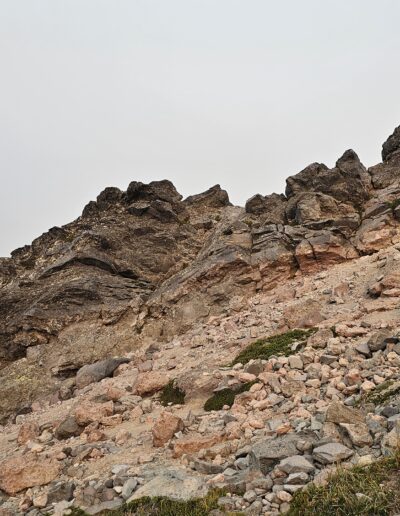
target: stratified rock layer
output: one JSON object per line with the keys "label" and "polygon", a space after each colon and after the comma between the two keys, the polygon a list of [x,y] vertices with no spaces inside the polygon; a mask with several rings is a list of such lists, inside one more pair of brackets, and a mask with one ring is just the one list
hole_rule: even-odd
{"label": "stratified rock layer", "polygon": [[18,411],[25,411],[36,398],[56,392],[80,369],[77,381],[82,388],[90,379],[84,378],[85,366],[155,342],[164,342],[188,330],[200,321],[240,308],[248,298],[259,292],[272,290],[297,274],[310,274],[363,255],[373,253],[399,241],[400,214],[397,201],[400,196],[399,128],[383,145],[383,163],[366,170],[353,150],[347,150],[332,169],[315,162],[287,180],[286,195],[256,195],[247,202],[245,209],[232,206],[226,192],[217,185],[203,193],[183,199],[172,183],[166,180],[145,184],[133,181],[125,192],[115,188],[107,188],[84,208],[82,216],[62,228],[53,228],[29,245],[13,252],[11,258],[0,259],[0,378],[1,382],[0,421]]}

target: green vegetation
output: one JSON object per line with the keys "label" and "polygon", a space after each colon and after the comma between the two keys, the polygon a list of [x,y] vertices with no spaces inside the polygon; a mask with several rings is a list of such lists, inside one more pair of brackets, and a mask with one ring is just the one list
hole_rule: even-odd
{"label": "green vegetation", "polygon": [[160,401],[163,406],[166,406],[171,403],[175,405],[178,404],[184,404],[185,396],[185,392],[176,385],[176,380],[171,380],[164,388],[161,393],[160,397]]}
{"label": "green vegetation", "polygon": [[221,410],[225,404],[230,407],[233,405],[235,397],[239,394],[248,391],[252,385],[256,384],[256,380],[251,382],[245,383],[235,388],[228,388],[221,390],[217,392],[210,398],[206,401],[204,406],[204,410],[208,411],[217,410]]}
{"label": "green vegetation", "polygon": [[247,347],[236,357],[232,363],[232,365],[239,363],[245,364],[252,359],[263,359],[268,360],[272,355],[283,356],[290,356],[293,352],[292,347],[295,342],[305,343],[308,337],[317,331],[315,327],[307,330],[292,330],[285,333],[258,340]]}
{"label": "green vegetation", "polygon": [[82,508],[75,507],[71,507],[69,510],[69,516],[88,516],[88,513],[81,509]]}
{"label": "green vegetation", "polygon": [[[163,497],[142,497],[128,504],[124,504],[121,508],[113,510],[107,510],[102,512],[102,516],[208,516],[211,511],[218,508],[218,499],[226,494],[225,490],[215,489],[209,492],[205,497],[186,501],[178,501]],[[83,512],[74,512],[72,516],[85,516],[87,513]],[[233,513],[221,511],[227,516]],[[235,513],[235,516],[240,516],[240,513]],[[81,511],[79,508],[75,510]]]}
{"label": "green vegetation", "polygon": [[400,205],[400,198],[397,198],[392,201],[387,203],[389,207],[393,210]]}
{"label": "green vegetation", "polygon": [[400,451],[393,456],[382,459],[366,467],[355,467],[349,470],[340,469],[329,478],[327,485],[323,486],[312,485],[304,490],[296,493],[292,501],[288,516],[389,516],[400,512]]}
{"label": "green vegetation", "polygon": [[395,382],[392,380],[388,380],[380,384],[375,389],[361,397],[357,402],[357,406],[364,405],[370,403],[374,404],[376,406],[384,404],[388,402],[389,400],[400,392],[400,382]]}

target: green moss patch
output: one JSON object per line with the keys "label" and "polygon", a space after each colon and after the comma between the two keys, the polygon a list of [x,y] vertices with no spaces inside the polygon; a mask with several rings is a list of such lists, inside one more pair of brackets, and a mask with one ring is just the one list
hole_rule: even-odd
{"label": "green moss patch", "polygon": [[281,356],[288,356],[293,354],[292,345],[297,342],[305,343],[309,337],[318,329],[315,328],[305,330],[299,329],[292,330],[285,333],[258,340],[247,347],[236,357],[232,363],[232,365],[239,363],[245,364],[252,359],[263,359],[268,360],[272,355]]}
{"label": "green moss patch", "polygon": [[176,385],[176,380],[171,380],[163,389],[160,396],[160,401],[163,406],[167,406],[171,403],[175,405],[178,404],[184,404],[185,396],[185,392]]}
{"label": "green moss patch", "polygon": [[[212,510],[219,509],[218,504],[218,499],[226,494],[226,490],[214,489],[209,492],[205,497],[186,501],[173,500],[163,497],[143,497],[138,499],[115,510],[105,511],[101,514],[104,516],[208,516]],[[227,516],[232,513],[222,512]],[[239,516],[239,512],[234,515]]]}
{"label": "green moss patch", "polygon": [[387,203],[389,207],[393,210],[399,206],[400,204],[400,199],[398,198],[392,201]]}
{"label": "green moss patch", "polygon": [[394,397],[400,393],[400,381],[387,380],[368,393],[364,395],[358,400],[357,405],[358,406],[364,405],[370,403],[374,404],[376,406],[387,404]]}
{"label": "green moss patch", "polygon": [[251,381],[243,384],[238,387],[234,388],[228,388],[221,390],[217,392],[210,398],[206,401],[204,406],[204,410],[208,411],[217,410],[221,410],[225,404],[230,407],[233,405],[235,398],[238,394],[248,391],[252,385],[256,384],[256,381]]}
{"label": "green moss patch", "polygon": [[398,451],[394,456],[382,459],[366,467],[355,467],[349,470],[340,469],[329,478],[327,485],[323,486],[310,485],[306,490],[296,492],[287,516],[387,516],[397,514],[400,510],[400,454]]}

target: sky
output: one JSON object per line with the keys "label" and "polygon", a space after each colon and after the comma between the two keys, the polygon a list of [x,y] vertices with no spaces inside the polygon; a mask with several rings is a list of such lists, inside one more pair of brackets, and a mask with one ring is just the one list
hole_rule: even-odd
{"label": "sky", "polygon": [[111,0],[0,0],[0,256],[8,256],[13,249],[23,246],[53,226],[66,224],[80,215],[83,207],[107,186],[126,187],[133,179],[144,182],[169,178],[184,196],[199,193],[217,183],[227,190],[233,203],[241,205],[255,193],[284,192],[286,178],[316,161],[332,166],[346,149],[353,148],[367,167],[380,161],[381,145],[400,122],[400,30],[400,0]]}

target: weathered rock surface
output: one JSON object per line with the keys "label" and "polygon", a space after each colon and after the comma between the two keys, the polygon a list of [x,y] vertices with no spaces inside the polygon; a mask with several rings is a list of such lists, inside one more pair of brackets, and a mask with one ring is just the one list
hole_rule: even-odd
{"label": "weathered rock surface", "polygon": [[154,426],[152,430],[153,441],[153,445],[157,447],[164,446],[174,435],[176,433],[184,429],[184,425],[182,419],[168,412],[164,411],[159,417]]}
{"label": "weathered rock surface", "polygon": [[35,486],[39,486],[47,484],[56,478],[60,471],[60,466],[57,461],[45,459],[39,459],[33,455],[24,455],[6,460],[0,464],[0,489],[10,495],[14,495],[19,492],[27,488]]}
{"label": "weathered rock surface", "polygon": [[[0,485],[0,513],[36,515],[51,511],[61,516],[69,507],[83,507],[89,515],[120,506],[129,498],[158,494],[179,498],[200,496],[212,487],[223,487],[232,495],[220,498],[219,507],[248,514],[280,514],[288,511],[294,493],[312,481],[321,482],[338,461],[346,467],[368,464],[395,451],[400,441],[400,326],[399,322],[400,274],[400,161],[397,130],[384,146],[384,161],[366,171],[354,151],[347,151],[332,169],[315,163],[288,179],[286,195],[255,195],[244,208],[231,206],[227,193],[218,186],[183,200],[170,181],[132,182],[125,191],[109,187],[84,209],[82,217],[62,228],[55,228],[0,262]],[[236,363],[236,356],[255,341],[281,334],[272,352]],[[288,342],[288,330],[314,328],[308,338]],[[205,410],[205,400],[227,395],[212,411]]]}

